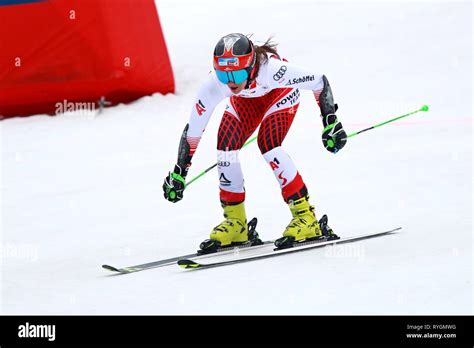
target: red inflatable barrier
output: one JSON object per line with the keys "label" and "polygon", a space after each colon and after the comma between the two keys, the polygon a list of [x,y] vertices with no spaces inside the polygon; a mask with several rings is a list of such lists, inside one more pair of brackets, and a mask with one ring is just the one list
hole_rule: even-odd
{"label": "red inflatable barrier", "polygon": [[71,102],[96,102],[103,96],[113,104],[132,101],[142,96],[158,92],[164,93],[174,92],[174,79],[168,54],[155,5],[153,0],[0,0],[0,113],[2,117],[29,115],[41,113],[55,114],[58,103]]}

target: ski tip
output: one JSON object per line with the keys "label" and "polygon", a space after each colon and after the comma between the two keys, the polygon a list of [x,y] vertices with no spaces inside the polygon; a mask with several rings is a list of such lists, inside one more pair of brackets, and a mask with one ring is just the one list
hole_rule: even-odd
{"label": "ski tip", "polygon": [[177,264],[184,269],[195,269],[200,267],[201,265],[191,260],[187,259],[180,259],[182,260],[178,260]]}
{"label": "ski tip", "polygon": [[103,266],[102,264],[102,268],[103,268],[110,271],[116,272],[120,272],[120,270],[112,266],[104,264]]}
{"label": "ski tip", "polygon": [[142,269],[134,267],[117,268],[109,265],[102,265],[102,269],[103,268],[107,270],[122,274],[137,272],[141,270],[143,270]]}

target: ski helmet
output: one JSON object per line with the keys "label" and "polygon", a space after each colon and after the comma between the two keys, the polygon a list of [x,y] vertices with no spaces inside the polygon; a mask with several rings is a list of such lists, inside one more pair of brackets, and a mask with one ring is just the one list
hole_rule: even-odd
{"label": "ski helmet", "polygon": [[220,82],[227,84],[229,81],[238,84],[248,79],[253,77],[256,60],[256,55],[254,46],[247,36],[239,33],[231,33],[221,38],[215,47],[214,52],[214,58],[213,62],[215,71]]}

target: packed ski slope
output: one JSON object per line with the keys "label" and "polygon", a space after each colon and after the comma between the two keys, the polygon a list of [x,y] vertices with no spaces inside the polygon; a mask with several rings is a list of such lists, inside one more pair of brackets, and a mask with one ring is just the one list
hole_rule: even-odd
{"label": "packed ski slope", "polygon": [[[240,1],[236,2],[156,0],[175,73],[177,94],[148,96],[132,104],[109,108],[97,117],[86,115],[38,116],[1,121],[2,246],[1,251],[1,313],[8,314],[473,314],[472,262],[472,3],[392,2],[384,4],[365,2]],[[218,179],[215,170],[188,187],[183,200],[175,205],[164,200],[161,187],[164,178],[175,162],[180,135],[186,123],[195,92],[211,66],[212,49],[220,36],[233,32],[253,33],[258,42],[273,34],[280,45],[280,52],[289,60],[328,75],[339,107],[339,116],[348,134],[427,104],[431,110],[354,137],[339,154],[333,155],[322,148],[319,112],[311,92],[305,92],[295,121],[284,144],[306,181],[318,215],[328,213],[330,226],[343,237],[402,227],[401,233],[337,247],[328,247],[275,258],[200,271],[185,271],[175,265],[123,276],[112,276],[100,266],[105,263],[126,266],[192,252],[222,218],[218,195]],[[254,144],[242,150],[241,159],[246,180],[248,215],[259,217],[258,229],[263,240],[278,238],[291,218],[273,175]],[[225,103],[218,106],[196,154],[190,178],[215,161],[216,133]]]}

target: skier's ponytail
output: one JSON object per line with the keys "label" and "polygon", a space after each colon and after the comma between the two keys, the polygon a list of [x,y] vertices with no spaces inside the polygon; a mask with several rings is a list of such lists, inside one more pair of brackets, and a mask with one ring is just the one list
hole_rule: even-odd
{"label": "skier's ponytail", "polygon": [[263,45],[259,46],[255,45],[255,49],[257,57],[257,63],[263,64],[264,63],[269,59],[269,56],[274,55],[278,56],[278,54],[276,48],[278,44],[272,41],[273,37],[269,37]]}
{"label": "skier's ponytail", "polygon": [[256,73],[252,76],[257,76],[260,66],[268,61],[269,57],[273,55],[279,56],[277,52],[276,48],[278,44],[272,41],[273,37],[271,35],[265,42],[264,44],[260,46],[256,45],[253,47],[255,47],[256,57]]}

